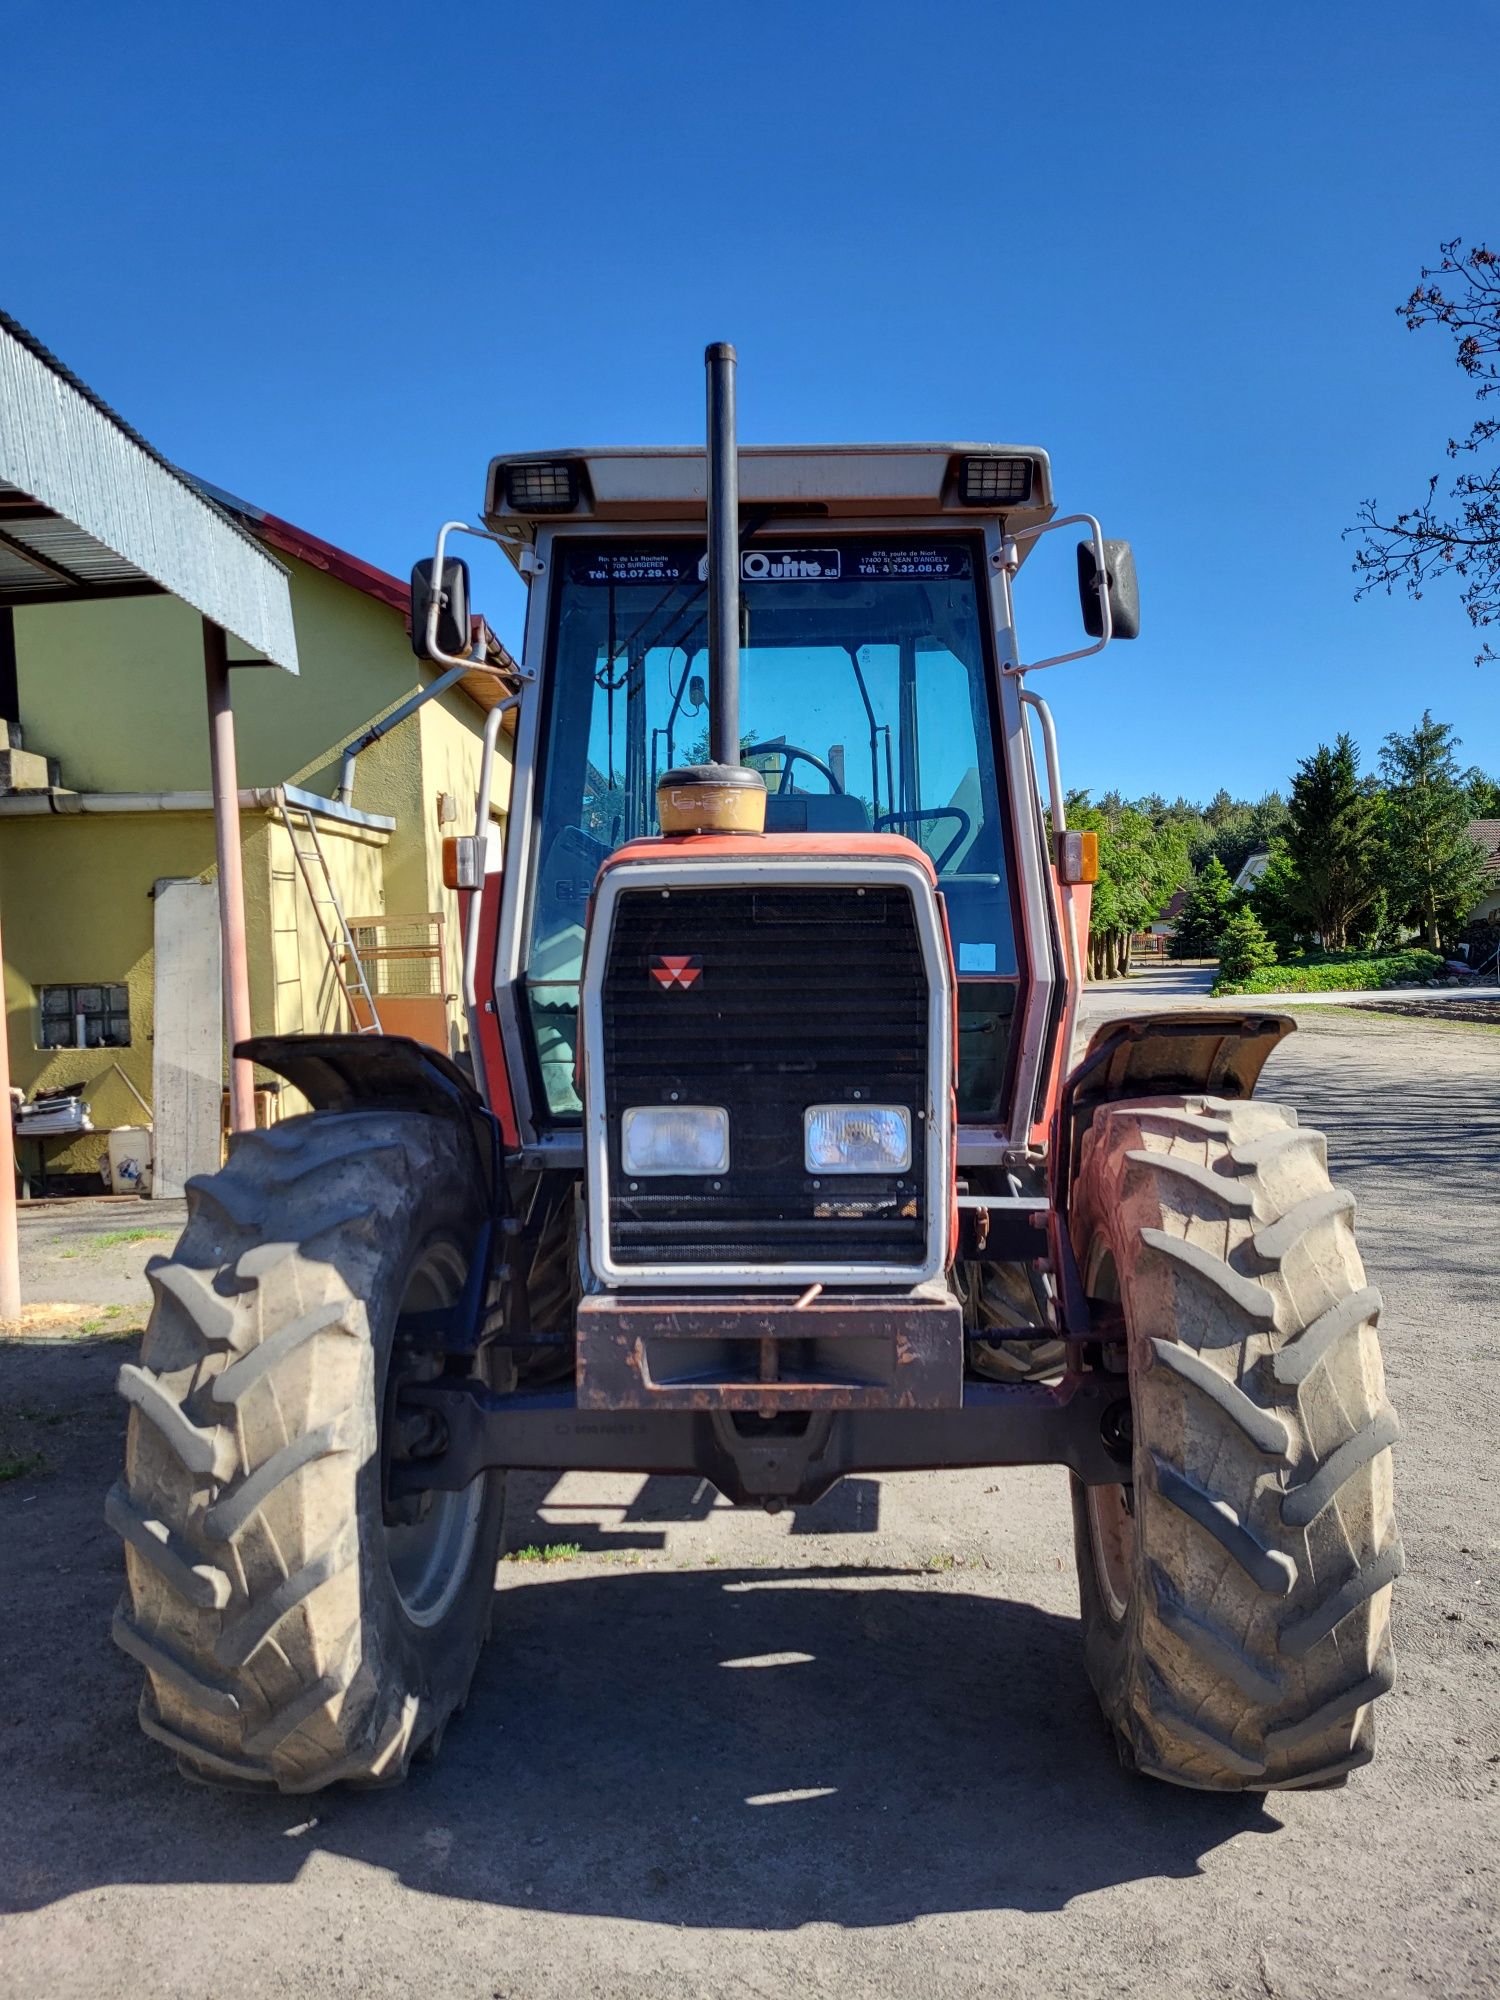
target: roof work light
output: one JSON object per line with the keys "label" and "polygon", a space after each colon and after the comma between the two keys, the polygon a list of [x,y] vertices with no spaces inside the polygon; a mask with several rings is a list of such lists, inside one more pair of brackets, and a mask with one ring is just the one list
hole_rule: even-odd
{"label": "roof work light", "polygon": [[959,492],[962,505],[998,507],[1026,504],[1031,498],[1033,470],[1031,459],[1023,457],[971,456],[960,460]]}
{"label": "roof work light", "polygon": [[507,504],[516,511],[529,514],[544,513],[568,513],[576,510],[579,496],[579,479],[576,465],[568,461],[548,461],[507,466],[505,475]]}

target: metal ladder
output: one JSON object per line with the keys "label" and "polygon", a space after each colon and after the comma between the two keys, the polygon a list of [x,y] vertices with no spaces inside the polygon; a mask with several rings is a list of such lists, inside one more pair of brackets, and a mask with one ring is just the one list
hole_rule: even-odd
{"label": "metal ladder", "polygon": [[[303,808],[303,818],[311,843],[311,852],[299,845],[297,831],[283,792],[276,801],[339,989],[348,1010],[353,1028],[359,1033],[378,1034],[383,1032],[373,993],[348,924],[318,833],[314,813]],[[356,992],[368,1008],[369,1022],[361,1022],[355,1003]],[[314,865],[321,876],[327,894],[319,896],[312,873]],[[324,919],[324,905],[331,907],[337,928],[331,931]],[[352,967],[355,977],[352,986],[346,977],[346,967]],[[342,937],[342,959],[338,940]]]}

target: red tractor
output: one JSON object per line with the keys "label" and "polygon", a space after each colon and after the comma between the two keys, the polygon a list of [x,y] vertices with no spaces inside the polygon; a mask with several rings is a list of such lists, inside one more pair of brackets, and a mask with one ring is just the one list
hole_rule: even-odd
{"label": "red tractor", "polygon": [[[1114,1021],[1070,1061],[1094,841],[1067,829],[1050,716],[1027,684],[1013,606],[1018,569],[1037,538],[1075,522],[1086,653],[1139,629],[1132,555],[1086,515],[1057,519],[1045,452],[984,444],[735,449],[732,349],[708,350],[708,450],[594,450],[495,459],[482,518],[531,589],[505,833],[488,802],[501,709],[490,715],[475,831],[450,856],[465,905],[470,1069],[409,1041],[372,1035],[261,1039],[244,1047],[316,1108],[235,1141],[223,1170],[192,1185],[182,1241],[149,1272],[156,1301],[140,1364],[121,1371],[130,1410],[126,1473],[108,1501],[130,1577],[114,1636],[147,1670],[140,1720],[192,1776],[295,1790],[396,1780],[464,1703],[490,1616],[508,1469],[700,1474],[736,1504],[808,1503],[849,1472],[1056,1463],[1070,1469],[1087,1670],[1129,1766],[1186,1787],[1253,1790],[1332,1783],[1372,1755],[1373,1700],[1392,1683],[1389,1600],[1400,1565],[1377,1312],[1321,1136],[1252,1092],[1289,1020],[1246,1009]],[[467,569],[444,550],[414,574],[414,644],[455,669],[471,664]]]}

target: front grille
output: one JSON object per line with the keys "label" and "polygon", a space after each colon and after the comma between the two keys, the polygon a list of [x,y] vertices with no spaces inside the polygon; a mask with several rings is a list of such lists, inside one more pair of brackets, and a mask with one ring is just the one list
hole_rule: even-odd
{"label": "front grille", "polygon": [[[609,1219],[614,1258],[619,1265],[811,1264],[921,1265],[925,1255],[928,1039],[928,987],[911,895],[904,887],[734,886],[622,890],[617,903],[603,985],[603,1079],[610,1148]],[[723,1106],[729,1117],[730,1165],[724,1174],[629,1180],[622,1170],[620,1121],[627,1107],[675,1102]],[[835,1102],[900,1104],[913,1113],[913,1158],[900,1176],[808,1174],[804,1162],[803,1113],[810,1104]],[[674,960],[690,960],[691,983],[663,983],[652,967]]]}

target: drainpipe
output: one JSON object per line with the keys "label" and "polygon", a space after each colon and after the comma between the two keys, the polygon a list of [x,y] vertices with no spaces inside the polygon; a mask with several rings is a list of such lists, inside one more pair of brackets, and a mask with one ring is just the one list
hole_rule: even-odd
{"label": "drainpipe", "polygon": [[352,801],[355,762],[359,754],[373,745],[428,701],[442,694],[476,669],[480,663],[470,661],[451,668],[435,680],[421,688],[387,716],[375,724],[346,748],[343,757],[339,787],[336,794],[338,802],[347,807]]}
{"label": "drainpipe", "polygon": [[225,630],[205,618],[203,632],[223,961],[225,1027],[229,1053],[230,1126],[233,1133],[254,1129],[253,1064],[234,1055],[235,1048],[252,1034],[235,741]]}
{"label": "drainpipe", "polygon": [[[210,791],[171,791],[128,793],[77,793],[58,789],[0,795],[0,817],[36,816],[117,815],[160,813],[202,813],[214,810],[214,794]],[[280,800],[276,788],[245,788],[238,791],[238,806],[247,809],[274,809]]]}
{"label": "drainpipe", "polygon": [[[167,814],[199,814],[213,812],[215,796],[210,791],[172,791],[129,793],[80,793],[54,789],[43,792],[0,794],[0,817]],[[240,788],[237,799],[241,810],[278,810],[283,804],[344,827],[387,833],[395,830],[395,818],[361,811],[292,785],[270,788]]]}

